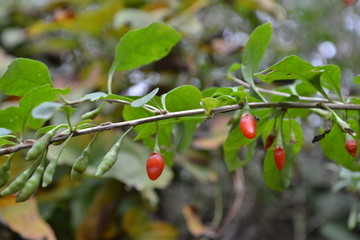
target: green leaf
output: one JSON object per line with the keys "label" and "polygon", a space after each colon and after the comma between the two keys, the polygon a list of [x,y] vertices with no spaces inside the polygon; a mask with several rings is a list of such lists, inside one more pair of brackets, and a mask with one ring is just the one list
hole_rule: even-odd
{"label": "green leaf", "polygon": [[293,95],[292,93],[289,97],[285,97],[280,101],[285,102],[299,102],[300,100],[299,96],[297,95]]}
{"label": "green leaf", "polygon": [[0,91],[3,91],[5,94],[10,95],[23,96],[30,91],[34,89],[45,85],[52,86],[50,75],[47,67],[42,63],[38,61],[33,60],[24,58],[18,58],[10,63],[5,72],[0,79]]}
{"label": "green leaf", "polygon": [[311,64],[303,60],[297,56],[293,55],[285,58],[281,61],[259,73],[255,74],[259,79],[265,82],[270,83],[275,80],[293,80],[297,79],[304,80],[309,80],[313,78],[320,72],[318,71],[311,71],[315,68]]}
{"label": "green leaf", "polygon": [[159,88],[155,88],[155,89],[146,95],[132,102],[131,105],[133,107],[141,107],[143,106],[148,102],[156,95],[159,90]]}
{"label": "green leaf", "polygon": [[[309,83],[317,90],[326,98],[329,99],[329,98],[323,88],[321,81],[323,79],[329,86],[328,82],[332,82],[335,84],[336,80],[336,76],[332,77],[328,75],[332,73],[336,75],[336,70],[332,67],[314,67],[309,63],[296,56],[288,56],[278,63],[263,71],[260,73],[265,73],[265,75],[257,74],[256,75],[259,79],[265,82],[269,83],[275,80],[293,80],[298,79],[305,82]],[[322,77],[326,71],[328,68],[329,73],[323,77]]]}
{"label": "green leaf", "polygon": [[109,99],[120,100],[128,102],[130,102],[130,103],[134,101],[133,97],[127,96],[122,96],[114,94],[110,94],[105,97],[100,97],[100,99]]}
{"label": "green leaf", "polygon": [[353,79],[354,83],[360,84],[360,75],[358,75]]}
{"label": "green leaf", "polygon": [[209,87],[211,88],[207,88],[203,90],[202,89],[202,94],[204,98],[207,97],[212,97],[214,93],[215,93],[218,88],[214,87]]}
{"label": "green leaf", "polygon": [[320,66],[315,68],[317,70],[324,70],[323,74],[321,76],[321,82],[323,86],[330,90],[332,90],[336,92],[339,97],[339,99],[344,99],[342,98],[341,89],[341,73],[340,68],[336,65],[328,65],[324,66]]}
{"label": "green leaf", "polygon": [[[125,121],[136,120],[134,119],[144,118],[152,116],[154,116],[155,115],[151,113],[143,108],[134,108],[129,105],[125,105],[124,108],[123,113],[123,117]],[[145,128],[146,128],[147,124],[142,124],[135,127],[134,128],[135,131],[139,133]]]}
{"label": "green leaf", "polygon": [[252,91],[254,91],[257,97],[264,100],[261,94],[258,92],[253,79],[255,73],[257,72],[263,56],[271,39],[272,33],[272,28],[271,23],[265,23],[254,30],[250,36],[246,44],[245,48],[245,52],[242,59],[242,68],[241,68],[244,79],[247,82],[251,85]]}
{"label": "green leaf", "polygon": [[201,99],[201,104],[205,110],[206,114],[210,114],[212,109],[219,106],[220,105],[220,101],[216,98],[209,97]]}
{"label": "green leaf", "polygon": [[324,73],[320,72],[311,79],[309,79],[309,81],[322,95],[326,98],[330,100],[330,99],[327,94],[324,90],[321,84],[321,77],[323,74]]}
{"label": "green leaf", "polygon": [[[250,83],[254,81],[252,75],[257,72],[263,56],[271,39],[272,33],[272,28],[271,23],[265,23],[254,30],[251,34],[246,44],[245,48],[245,52],[242,59],[242,63],[243,67],[242,70],[246,81]],[[245,75],[244,72],[248,72]]]}
{"label": "green leaf", "polygon": [[9,145],[12,146],[17,144],[13,142],[6,139],[0,138],[0,147],[4,146],[5,145]]}
{"label": "green leaf", "polygon": [[9,129],[15,132],[21,129],[22,125],[23,119],[21,115],[20,109],[17,107],[10,107],[0,111],[0,125],[1,127]]}
{"label": "green leaf", "polygon": [[32,90],[25,95],[19,102],[20,110],[22,118],[24,122],[23,124],[35,129],[40,127],[44,124],[44,120],[40,119],[36,119],[31,116],[31,112],[33,108],[34,108],[38,105],[44,102],[48,102],[52,101],[56,99],[58,94],[66,94],[70,92],[70,88],[64,89],[55,89],[53,88],[49,85],[46,85],[39,87]]}
{"label": "green leaf", "polygon": [[228,68],[228,72],[231,73],[232,73],[242,68],[242,64],[238,63],[234,63]]}
{"label": "green leaf", "polygon": [[183,117],[176,119],[169,119],[157,121],[158,126],[156,126],[156,122],[152,122],[144,124],[143,125],[142,123],[143,127],[136,137],[133,140],[135,141],[143,139],[152,135],[156,133],[157,131],[162,129],[170,125],[186,122],[193,121],[199,122],[204,120],[207,117],[203,116],[195,116],[191,117]]}
{"label": "green leaf", "polygon": [[27,117],[31,112],[33,108],[42,103],[52,101],[56,99],[58,94],[67,94],[71,91],[70,90],[69,88],[65,89],[57,89],[53,88],[48,84],[34,89],[29,92],[20,100],[19,105],[22,113],[24,117]]}
{"label": "green leaf", "polygon": [[230,171],[234,171],[235,170],[243,165],[241,161],[238,156],[239,149],[233,148],[225,148],[225,146],[223,150],[224,158],[225,162],[228,170]]}
{"label": "green leaf", "polygon": [[169,52],[181,38],[180,34],[170,26],[166,24],[158,22],[154,22],[146,27],[131,31],[130,31],[123,36],[116,47],[115,54],[115,58],[111,68],[111,72],[110,75],[116,71],[124,71],[133,69],[145,65],[162,58],[168,54]]}
{"label": "green leaf", "polygon": [[336,162],[340,165],[350,170],[355,171],[360,171],[360,166],[354,158],[346,151],[345,146],[345,138],[346,134],[340,130],[340,128],[336,123],[332,128],[330,133],[326,135],[326,137],[319,142],[323,151],[325,156],[330,159],[334,160]]}
{"label": "green leaf", "polygon": [[38,105],[38,106],[33,109],[31,113],[34,118],[47,120],[51,118],[56,111],[62,106],[62,104],[54,102],[45,102]]}
{"label": "green leaf", "polygon": [[165,101],[166,109],[171,112],[181,111],[185,110],[194,109],[202,108],[201,107],[200,103],[202,98],[202,94],[199,89],[193,86],[189,85],[185,85],[174,89],[166,94]]}
{"label": "green leaf", "polygon": [[35,138],[40,138],[40,136],[59,126],[62,126],[58,128],[60,129],[61,128],[68,128],[68,125],[66,124],[61,124],[59,125],[49,125],[41,128],[36,131],[34,135]]}
{"label": "green leaf", "polygon": [[194,135],[197,129],[197,128],[199,121],[189,121],[185,122],[182,122],[174,125],[173,130],[174,148],[177,152],[180,152],[185,149],[189,147],[192,141]]}
{"label": "green leaf", "polygon": [[87,94],[81,98],[80,97],[80,101],[84,101],[88,100],[93,101],[91,102],[97,101],[101,98],[105,98],[109,95],[103,92],[95,92],[93,93]]}
{"label": "green leaf", "polygon": [[12,133],[12,131],[6,128],[4,128],[0,127],[0,136],[7,135],[11,133]]}

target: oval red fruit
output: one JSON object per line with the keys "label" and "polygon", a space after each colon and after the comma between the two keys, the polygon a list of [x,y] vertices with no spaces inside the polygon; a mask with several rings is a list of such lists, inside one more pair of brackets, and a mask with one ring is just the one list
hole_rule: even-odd
{"label": "oval red fruit", "polygon": [[252,139],[256,137],[256,122],[254,118],[250,113],[245,113],[247,114],[242,115],[240,119],[239,125],[240,129],[245,137],[249,139]]}
{"label": "oval red fruit", "polygon": [[281,171],[283,169],[285,162],[285,152],[283,148],[281,147],[275,147],[274,152],[274,160],[277,168]]}
{"label": "oval red fruit", "polygon": [[357,142],[353,139],[349,139],[351,140],[347,140],[345,144],[345,147],[347,151],[348,151],[351,156],[356,157],[357,151]]}
{"label": "oval red fruit", "polygon": [[347,7],[352,5],[355,4],[355,0],[343,0],[343,4]]}
{"label": "oval red fruit", "polygon": [[275,135],[273,134],[269,134],[266,139],[264,148],[266,149],[270,148],[273,143],[275,139]]}
{"label": "oval red fruit", "polygon": [[147,173],[150,180],[156,180],[161,174],[164,168],[165,164],[165,163],[164,159],[161,154],[157,153],[151,153],[149,158],[147,159],[146,166]]}

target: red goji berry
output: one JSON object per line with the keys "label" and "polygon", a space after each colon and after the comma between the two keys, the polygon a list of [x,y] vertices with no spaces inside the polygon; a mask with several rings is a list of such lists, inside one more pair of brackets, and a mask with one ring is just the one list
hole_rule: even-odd
{"label": "red goji berry", "polygon": [[277,168],[281,171],[283,169],[285,162],[285,152],[283,148],[281,147],[275,147],[274,152],[274,160]]}
{"label": "red goji berry", "polygon": [[351,156],[356,157],[357,151],[357,142],[353,139],[348,139],[347,141],[346,139],[345,147],[348,152]]}
{"label": "red goji berry", "polygon": [[149,158],[147,159],[146,166],[147,173],[150,180],[156,180],[161,174],[164,168],[165,164],[165,163],[164,159],[161,154],[157,153],[151,153]]}
{"label": "red goji berry", "polygon": [[272,133],[271,133],[267,136],[264,148],[266,149],[270,148],[272,144],[273,144],[275,139],[275,135]]}
{"label": "red goji berry", "polygon": [[256,122],[253,116],[249,113],[246,113],[241,116],[239,124],[240,129],[245,137],[249,139],[252,139],[256,137]]}

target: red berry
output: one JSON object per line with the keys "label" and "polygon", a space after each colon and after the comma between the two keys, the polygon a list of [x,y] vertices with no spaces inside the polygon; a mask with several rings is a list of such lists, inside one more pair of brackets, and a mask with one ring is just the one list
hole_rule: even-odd
{"label": "red berry", "polygon": [[267,136],[266,141],[264,148],[266,149],[270,148],[273,143],[275,139],[275,135],[271,133]]}
{"label": "red berry", "polygon": [[239,125],[240,129],[245,137],[249,139],[252,139],[256,137],[256,122],[253,116],[249,113],[246,113],[241,116]]}
{"label": "red berry", "polygon": [[149,158],[147,159],[146,166],[147,173],[150,180],[156,180],[161,174],[164,168],[165,164],[165,163],[164,159],[161,154],[157,153],[151,153]]}
{"label": "red berry", "polygon": [[350,139],[346,141],[345,146],[346,149],[351,156],[356,157],[357,149],[357,143],[354,139]]}
{"label": "red berry", "polygon": [[274,160],[277,168],[281,171],[283,169],[285,162],[285,152],[283,148],[281,147],[275,147],[274,152]]}
{"label": "red berry", "polygon": [[356,1],[354,0],[343,0],[343,3],[346,7],[351,5],[355,4]]}

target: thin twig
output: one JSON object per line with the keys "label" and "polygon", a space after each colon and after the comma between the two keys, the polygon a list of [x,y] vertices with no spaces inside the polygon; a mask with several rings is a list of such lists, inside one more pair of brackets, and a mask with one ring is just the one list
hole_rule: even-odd
{"label": "thin twig", "polygon": [[220,235],[223,230],[229,225],[236,216],[238,213],[242,205],[245,193],[245,188],[244,181],[243,170],[244,169],[240,168],[235,171],[234,180],[234,189],[236,194],[235,197],[234,201],[230,209],[227,214],[222,223],[216,230],[217,235]]}
{"label": "thin twig", "polygon": [[[105,101],[111,103],[120,103],[124,104],[131,105],[131,102],[125,100],[115,99],[99,99],[99,101]],[[157,114],[158,114],[163,112],[159,109],[153,106],[146,104],[144,104],[144,107],[148,109]],[[86,100],[76,100],[72,101],[66,100],[66,104],[69,105],[74,105],[82,103],[87,101],[91,101],[88,99],[84,99]]]}
{"label": "thin twig", "polygon": [[[206,114],[204,109],[192,109],[194,110],[189,110],[174,112],[167,113],[162,115],[158,115],[134,120],[114,123],[104,123],[100,125],[94,127],[78,130],[73,133],[73,137],[92,133],[105,131],[123,127],[128,126],[135,126],[146,123],[153,122],[166,119],[176,118],[188,116],[199,115],[204,115]],[[249,103],[250,108],[254,109],[261,108],[279,108],[286,109],[297,108],[304,109],[317,108],[324,109],[324,105],[319,103],[291,102],[276,102],[268,103],[258,102]],[[23,142],[17,145],[1,149],[0,150],[0,156],[6,154],[16,152],[26,148],[30,148],[33,144],[33,140],[24,140]],[[344,104],[326,103],[325,105],[331,109],[344,110],[355,110],[360,111],[360,105],[356,104]],[[228,105],[212,109],[210,116],[218,113],[222,113],[234,111],[241,109],[243,105],[237,104],[233,105]],[[59,133],[51,139],[50,143],[57,142],[68,138],[71,133]]]}

